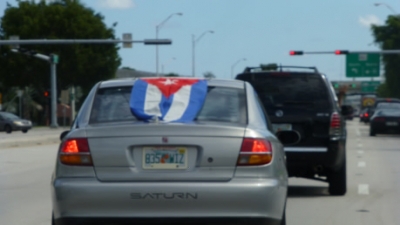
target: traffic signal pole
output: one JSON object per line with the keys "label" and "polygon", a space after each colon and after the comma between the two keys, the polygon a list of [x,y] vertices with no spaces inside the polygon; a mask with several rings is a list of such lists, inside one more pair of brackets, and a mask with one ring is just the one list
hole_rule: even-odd
{"label": "traffic signal pole", "polygon": [[58,127],[57,116],[57,94],[56,75],[56,62],[53,60],[50,61],[51,77],[51,123],[50,127],[52,128],[56,128]]}
{"label": "traffic signal pole", "polygon": [[303,51],[291,51],[290,50],[289,55],[293,56],[296,55],[315,54],[328,54],[345,55],[353,53],[356,54],[400,54],[400,49],[394,49],[392,50],[387,50],[369,51],[354,51],[344,50],[326,51],[315,51],[311,52]]}
{"label": "traffic signal pole", "polygon": [[53,54],[49,56],[41,54],[30,52],[20,52],[19,45],[32,45],[45,44],[49,45],[70,44],[117,44],[121,43],[128,46],[133,43],[142,43],[145,45],[169,45],[173,42],[169,39],[156,39],[132,40],[129,38],[124,38],[123,40],[117,39],[49,39],[30,39],[20,40],[18,37],[12,40],[0,40],[0,45],[7,45],[18,46],[17,49],[11,49],[12,52],[21,53],[41,59],[50,62],[51,78],[51,123],[50,127],[54,128],[58,128],[57,117],[57,98],[56,75],[56,65],[58,60],[58,56]]}
{"label": "traffic signal pole", "polygon": [[58,127],[57,118],[57,94],[56,73],[56,66],[57,60],[55,60],[56,55],[53,54],[49,56],[37,53],[30,53],[29,51],[25,52],[21,52],[21,50],[19,49],[11,49],[12,52],[18,53],[22,53],[45,61],[50,62],[50,79],[51,91],[50,95],[51,101],[50,113],[51,117],[51,122],[50,127],[52,128],[56,128]]}

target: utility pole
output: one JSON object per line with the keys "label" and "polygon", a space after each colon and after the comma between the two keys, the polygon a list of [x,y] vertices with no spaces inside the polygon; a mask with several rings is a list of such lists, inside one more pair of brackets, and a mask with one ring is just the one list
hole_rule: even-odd
{"label": "utility pole", "polygon": [[50,127],[55,128],[59,127],[58,126],[57,119],[57,96],[56,69],[56,65],[58,62],[58,56],[54,54],[52,54],[50,55],[51,75],[51,123]]}

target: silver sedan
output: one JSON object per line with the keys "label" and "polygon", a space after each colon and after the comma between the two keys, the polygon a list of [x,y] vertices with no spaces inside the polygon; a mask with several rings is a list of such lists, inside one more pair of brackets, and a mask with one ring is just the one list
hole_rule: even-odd
{"label": "silver sedan", "polygon": [[[185,78],[147,78],[145,89],[140,89],[139,80],[135,79],[112,80],[100,82],[94,86],[85,101],[70,131],[61,135],[62,142],[60,146],[52,179],[53,224],[116,224],[149,222],[162,223],[166,222],[190,224],[195,223],[285,224],[285,211],[288,183],[285,156],[282,144],[271,131],[268,119],[251,85],[244,81],[210,79],[205,81],[206,85],[204,101],[192,121],[163,121],[165,111],[152,119],[144,119],[138,114],[139,110],[150,112],[163,107],[172,98],[174,110],[170,116],[187,115],[187,107],[196,108],[193,104],[186,107],[174,102],[180,100],[193,103],[194,88],[189,91],[181,91],[179,96],[163,96],[159,98],[147,92],[153,88],[157,93],[162,87],[151,85],[161,79],[166,84],[174,84],[175,81],[193,84],[197,79]],[[154,102],[155,98],[164,103]]]}

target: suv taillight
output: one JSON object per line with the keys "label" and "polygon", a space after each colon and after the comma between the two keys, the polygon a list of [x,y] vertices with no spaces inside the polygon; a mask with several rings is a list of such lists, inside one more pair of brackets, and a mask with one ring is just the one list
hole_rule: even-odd
{"label": "suv taillight", "polygon": [[239,156],[237,163],[238,166],[245,166],[264,165],[270,163],[272,160],[272,147],[270,142],[264,139],[258,138],[244,138],[242,144]]}
{"label": "suv taillight", "polygon": [[87,138],[72,138],[74,139],[69,139],[63,142],[62,146],[61,147],[59,156],[61,163],[68,165],[87,166],[93,166],[91,155]]}
{"label": "suv taillight", "polygon": [[339,136],[341,133],[341,122],[340,115],[336,112],[334,112],[331,116],[330,127],[329,134],[332,136]]}

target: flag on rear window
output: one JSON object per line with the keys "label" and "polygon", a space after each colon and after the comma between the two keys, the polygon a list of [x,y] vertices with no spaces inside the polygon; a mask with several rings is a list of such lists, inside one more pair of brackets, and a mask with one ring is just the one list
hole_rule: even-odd
{"label": "flag on rear window", "polygon": [[174,121],[178,122],[193,121],[203,105],[207,94],[207,81],[202,79],[172,78],[143,78],[136,81],[132,89],[130,101],[130,107],[132,112],[138,119],[145,120],[149,120],[158,117],[160,120],[169,122]]}

